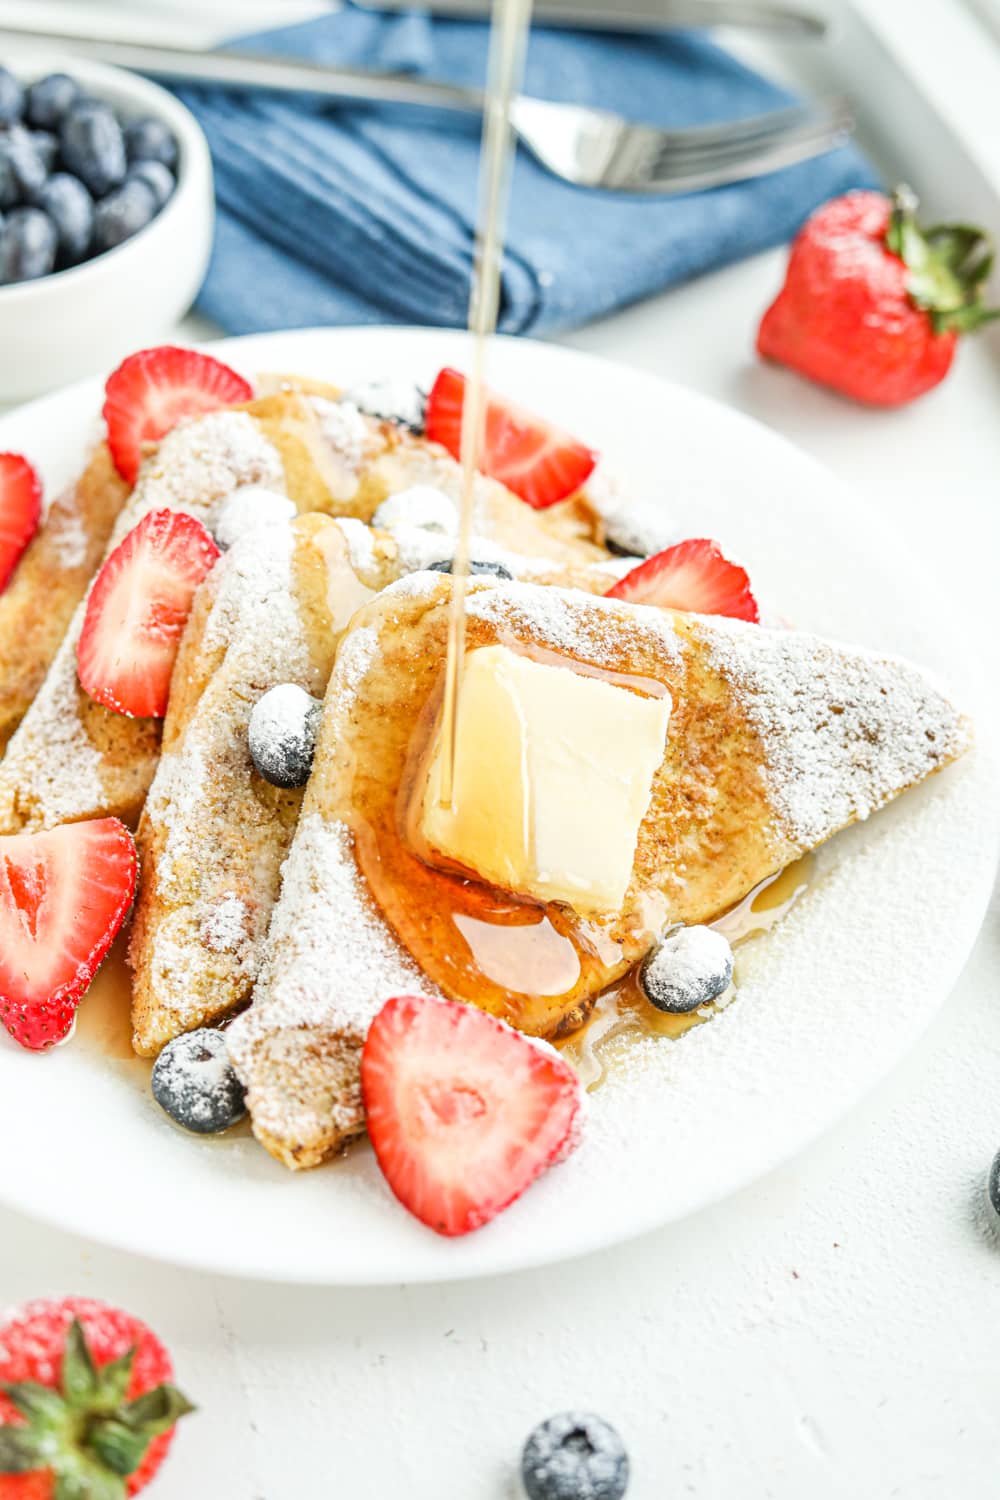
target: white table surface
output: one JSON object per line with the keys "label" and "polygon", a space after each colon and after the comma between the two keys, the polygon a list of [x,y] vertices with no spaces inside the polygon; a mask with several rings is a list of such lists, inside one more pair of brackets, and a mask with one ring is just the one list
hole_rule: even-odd
{"label": "white table surface", "polygon": [[[510,1500],[518,1446],[535,1421],[568,1405],[587,1405],[617,1422],[635,1463],[629,1500],[805,1500],[993,1500],[997,1493],[995,1432],[1000,1401],[1000,1245],[983,1214],[983,1177],[1000,1140],[999,906],[996,901],[957,991],[917,1051],[848,1121],[786,1169],[710,1212],[639,1242],[564,1268],[464,1285],[357,1292],[267,1287],[186,1273],[124,1257],[0,1213],[0,1301],[71,1290],[120,1302],[148,1319],[172,1346],[182,1382],[199,1403],[153,1493],[160,1500],[396,1500]],[[863,412],[753,361],[753,322],[780,281],[782,256],[770,254],[577,332],[565,341],[684,381],[749,412],[793,438],[856,486],[928,570],[928,611],[963,610],[970,649],[992,673],[1000,666],[995,615],[1000,489],[1000,333],[965,347],[955,376],[934,396],[902,413]],[[104,18],[126,7],[5,0],[5,13]],[[212,12],[220,29],[236,15],[265,22],[268,3],[230,3]],[[198,12],[207,38],[210,7],[183,3],[184,25]],[[106,1183],[94,1162],[95,1192],[128,1192],[128,1183]]]}

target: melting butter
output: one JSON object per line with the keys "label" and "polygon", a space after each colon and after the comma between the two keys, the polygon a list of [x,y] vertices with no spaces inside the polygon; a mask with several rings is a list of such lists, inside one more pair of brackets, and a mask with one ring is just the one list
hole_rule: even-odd
{"label": "melting butter", "polygon": [[561,665],[540,662],[500,645],[470,651],[464,661],[451,806],[442,805],[444,746],[440,728],[431,758],[422,804],[422,836],[431,850],[496,886],[541,901],[562,901],[584,916],[621,908],[630,882],[640,825],[649,805],[653,778],[663,758],[671,706],[669,696],[641,694]]}

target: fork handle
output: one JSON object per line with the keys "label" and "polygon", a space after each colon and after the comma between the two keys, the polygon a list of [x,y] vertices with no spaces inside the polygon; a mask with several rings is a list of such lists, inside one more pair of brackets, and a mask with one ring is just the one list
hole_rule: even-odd
{"label": "fork handle", "polygon": [[302,60],[292,60],[251,53],[210,51],[51,32],[37,33],[0,25],[0,42],[35,42],[58,46],[77,56],[130,69],[167,82],[212,84],[227,88],[358,102],[403,104],[468,113],[482,113],[485,101],[481,91],[447,83],[415,78],[402,74],[373,72]]}

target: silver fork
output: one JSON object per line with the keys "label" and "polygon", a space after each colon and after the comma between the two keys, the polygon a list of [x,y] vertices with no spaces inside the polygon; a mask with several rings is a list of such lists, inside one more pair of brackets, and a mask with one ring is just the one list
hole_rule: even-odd
{"label": "silver fork", "polygon": [[[740,121],[670,130],[634,122],[612,112],[523,96],[516,99],[511,119],[520,142],[554,175],[578,187],[625,193],[668,195],[695,191],[764,175],[827,152],[842,144],[854,128],[850,106],[841,99],[805,106],[794,106]],[[0,27],[0,42],[43,42],[74,54],[122,66],[173,83],[193,83],[354,103],[389,104],[481,115],[485,104],[483,93],[475,89],[403,75],[362,71],[307,61],[236,52],[212,52],[59,33],[28,33],[18,28]]]}

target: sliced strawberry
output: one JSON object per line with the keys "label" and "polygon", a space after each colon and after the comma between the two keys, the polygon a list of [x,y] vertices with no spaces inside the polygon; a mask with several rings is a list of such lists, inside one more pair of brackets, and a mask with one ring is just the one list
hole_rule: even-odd
{"label": "sliced strawberry", "polygon": [[0,453],[0,593],[5,588],[21,556],[37,530],[41,514],[42,487],[38,475],[27,459],[17,453]]}
{"label": "sliced strawberry", "polygon": [[370,1140],[391,1190],[410,1212],[441,1235],[458,1236],[483,1225],[511,1203],[548,1167],[575,1146],[581,1106],[580,1085],[572,1069],[552,1050],[538,1046],[497,1019],[469,1005],[410,995],[389,1000],[371,1026],[362,1056],[362,1086]]}
{"label": "sliced strawberry", "polygon": [[688,539],[649,558],[624,576],[608,593],[609,597],[681,611],[728,616],[752,622],[759,621],[759,613],[746,570],[725,558],[716,542],[706,539]]}
{"label": "sliced strawberry", "polygon": [[170,678],[179,642],[197,589],[221,553],[202,523],[184,512],[161,510],[145,515],[104,563],[90,592],[77,653],[78,677],[87,694],[109,709],[133,717],[161,717],[167,710]]}
{"label": "sliced strawberry", "polygon": [[163,346],[138,352],[126,359],[107,381],[104,411],[110,450],[117,469],[126,481],[134,485],[142,460],[144,444],[160,441],[181,419],[251,400],[254,392],[245,379],[220,361],[195,351],[169,346]]}
{"label": "sliced strawberry", "polygon": [[[484,445],[479,464],[481,471],[499,481],[534,508],[545,508],[572,495],[580,489],[594,469],[598,455],[566,433],[501,397],[487,392]],[[466,377],[451,368],[441,370],[429,395],[426,414],[426,436],[445,447],[456,459],[460,459],[462,422]]]}
{"label": "sliced strawberry", "polygon": [[136,880],[136,852],[131,835],[117,819],[111,818],[64,825],[49,832],[0,837],[0,1020],[17,1042],[31,1050],[43,1050],[64,1038],[70,1031],[78,1004],[118,932],[132,904]]}

